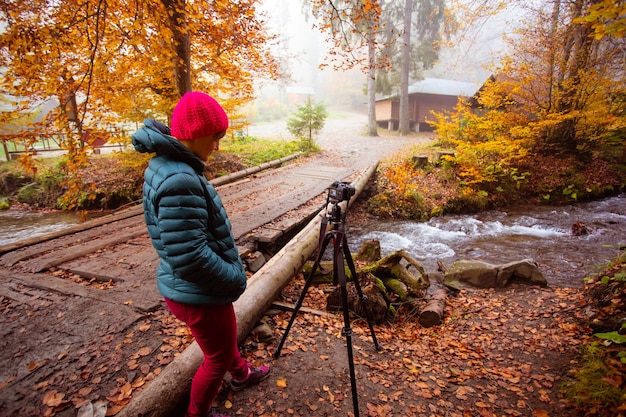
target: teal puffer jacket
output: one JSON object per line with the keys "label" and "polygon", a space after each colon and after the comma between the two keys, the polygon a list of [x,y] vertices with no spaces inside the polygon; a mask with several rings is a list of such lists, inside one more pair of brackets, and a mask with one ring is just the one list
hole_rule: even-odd
{"label": "teal puffer jacket", "polygon": [[145,220],[152,243],[160,258],[157,274],[158,289],[164,297],[183,303],[216,305],[229,303],[237,300],[246,288],[246,274],[231,231],[231,226],[222,203],[215,189],[204,177],[205,164],[171,135],[168,127],[157,121],[149,119],[144,122],[145,126],[132,135],[132,142],[136,150],[143,153],[156,153],[145,172],[143,191],[143,201]]}

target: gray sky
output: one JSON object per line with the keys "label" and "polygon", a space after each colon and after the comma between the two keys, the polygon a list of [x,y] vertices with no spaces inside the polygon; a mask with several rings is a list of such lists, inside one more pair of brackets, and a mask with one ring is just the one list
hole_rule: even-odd
{"label": "gray sky", "polygon": [[[313,68],[322,63],[325,53],[324,36],[312,28],[312,22],[310,18],[308,23],[302,13],[302,2],[291,0],[263,0],[264,8],[270,19],[270,27],[280,34],[287,49],[280,51],[283,56],[290,55],[289,62],[293,70],[293,84],[300,86],[310,86],[315,76],[311,73]],[[501,15],[468,32],[466,39],[451,48],[441,50],[440,63],[426,76],[454,79],[460,81],[477,82],[482,83],[490,75],[486,67],[493,63],[498,61],[499,55],[503,48],[502,34],[507,26],[505,15]]]}

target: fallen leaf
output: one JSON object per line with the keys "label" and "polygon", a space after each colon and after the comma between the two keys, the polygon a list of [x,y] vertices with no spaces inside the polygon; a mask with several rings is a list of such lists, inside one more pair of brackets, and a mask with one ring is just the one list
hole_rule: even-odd
{"label": "fallen leaf", "polygon": [[149,347],[143,347],[136,353],[140,356],[145,356],[149,355],[152,351],[153,350]]}
{"label": "fallen leaf", "polygon": [[285,388],[287,387],[287,383],[285,379],[281,378],[279,378],[276,382],[277,387],[281,388]]}
{"label": "fallen leaf", "polygon": [[49,407],[55,407],[59,406],[62,402],[65,395],[64,393],[59,393],[59,392],[55,390],[51,390],[46,393],[43,398],[43,404]]}
{"label": "fallen leaf", "polygon": [[44,361],[40,361],[36,362],[33,362],[29,363],[27,367],[28,371],[32,371],[31,372],[41,366],[46,362]]}

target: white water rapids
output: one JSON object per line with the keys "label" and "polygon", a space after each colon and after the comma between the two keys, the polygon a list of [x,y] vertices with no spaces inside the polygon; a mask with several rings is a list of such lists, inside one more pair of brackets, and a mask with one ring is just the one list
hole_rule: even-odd
{"label": "white water rapids", "polygon": [[[529,258],[534,259],[551,286],[581,287],[583,278],[615,258],[619,252],[618,246],[626,244],[626,195],[595,202],[558,207],[540,206],[526,206],[510,209],[484,212],[476,215],[442,216],[426,222],[386,221],[372,222],[364,226],[350,224],[349,212],[347,218],[347,233],[350,250],[355,255],[365,239],[380,240],[383,256],[400,249],[405,249],[422,263],[428,273],[437,272],[437,260],[442,260],[447,266],[458,259],[473,259],[498,264]],[[591,232],[587,235],[574,236],[571,231],[572,223],[583,222]]]}
{"label": "white water rapids", "polygon": [[[405,249],[420,261],[429,274],[437,272],[437,260],[442,260],[447,266],[457,259],[477,259],[496,264],[529,258],[534,259],[551,286],[580,287],[584,277],[615,258],[619,252],[618,246],[626,244],[626,194],[600,201],[559,207],[539,206],[521,206],[506,210],[488,211],[475,215],[441,216],[426,222],[414,222],[391,220],[374,221],[366,225],[351,224],[350,213],[347,213],[347,235],[351,253],[355,255],[365,239],[378,239],[384,256],[398,249]],[[40,213],[8,210],[0,212],[0,246],[62,229],[78,223],[78,217],[70,213]],[[591,232],[587,236],[572,236],[571,225],[577,222],[583,222]]]}

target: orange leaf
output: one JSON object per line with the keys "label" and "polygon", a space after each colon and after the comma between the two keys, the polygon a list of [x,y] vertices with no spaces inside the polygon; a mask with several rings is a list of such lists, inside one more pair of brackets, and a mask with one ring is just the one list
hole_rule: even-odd
{"label": "orange leaf", "polygon": [[62,402],[65,395],[64,393],[60,393],[55,390],[51,390],[46,393],[43,398],[43,404],[49,407],[55,407],[59,406]]}
{"label": "orange leaf", "polygon": [[149,347],[143,347],[136,353],[141,356],[145,356],[149,355],[152,351],[153,350]]}

